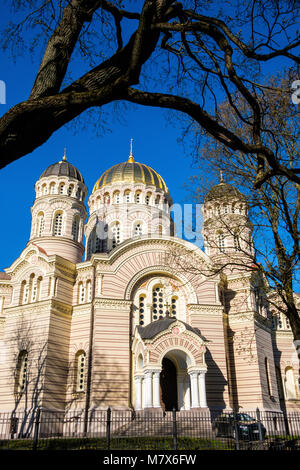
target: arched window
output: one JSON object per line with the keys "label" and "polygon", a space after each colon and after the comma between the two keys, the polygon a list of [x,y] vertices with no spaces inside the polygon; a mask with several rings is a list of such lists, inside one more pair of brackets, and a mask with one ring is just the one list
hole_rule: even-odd
{"label": "arched window", "polygon": [[277,366],[275,367],[278,390],[279,399],[284,399],[284,393],[282,381],[282,377],[280,368]]}
{"label": "arched window", "polygon": [[149,205],[150,203],[151,197],[151,193],[147,193],[146,196],[145,201],[146,205]]}
{"label": "arched window", "polygon": [[218,247],[220,252],[225,252],[225,239],[224,234],[220,233],[218,236]]}
{"label": "arched window", "polygon": [[285,371],[285,384],[286,398],[289,399],[293,399],[297,398],[296,391],[294,375],[294,372],[292,367],[287,367]]}
{"label": "arched window", "polygon": [[87,283],[87,302],[91,302],[92,300],[92,287],[91,280],[88,280]]}
{"label": "arched window", "polygon": [[135,195],[135,203],[139,204],[140,202],[141,204],[141,191],[137,191]]}
{"label": "arched window", "polygon": [[155,206],[159,206],[160,200],[160,196],[156,196],[155,201]]}
{"label": "arched window", "polygon": [[240,249],[239,237],[237,233],[234,233],[234,249],[235,251],[239,251]]}
{"label": "arched window", "polygon": [[163,235],[163,227],[160,223],[158,226],[158,233],[159,235]]}
{"label": "arched window", "polygon": [[85,352],[81,350],[76,353],[75,360],[75,391],[78,392],[84,392],[85,367],[86,365],[86,354]]}
{"label": "arched window", "polygon": [[112,248],[114,248],[120,243],[121,239],[121,233],[120,224],[119,222],[115,222],[112,226],[111,228],[112,244]]}
{"label": "arched window", "polygon": [[178,301],[177,297],[173,296],[175,297],[172,297],[171,302],[171,313],[170,311],[171,316],[176,317],[177,313],[177,305]]}
{"label": "arched window", "polygon": [[224,205],[224,214],[227,214],[228,212],[228,206],[226,205]]}
{"label": "arched window", "polygon": [[79,289],[79,304],[83,304],[85,301],[85,287],[83,283],[84,282],[80,282],[78,287]]}
{"label": "arched window", "polygon": [[77,242],[78,241],[79,231],[79,225],[80,221],[79,216],[74,216],[72,226],[72,234],[73,240]]}
{"label": "arched window", "polygon": [[42,212],[41,211],[38,215],[38,220],[37,225],[38,229],[37,234],[38,237],[41,237],[43,233],[45,225],[44,213]]}
{"label": "arched window", "polygon": [[74,185],[70,185],[68,189],[68,196],[70,196],[71,197],[73,193],[74,187]]}
{"label": "arched window", "polygon": [[26,350],[22,350],[19,354],[18,356],[17,365],[16,381],[15,385],[16,391],[17,393],[21,394],[25,392],[27,384],[28,368],[28,354]]}
{"label": "arched window", "polygon": [[31,297],[31,301],[34,302],[39,301],[40,297],[40,291],[42,279],[42,277],[39,277],[36,279],[33,278],[32,283]]}
{"label": "arched window", "polygon": [[91,233],[88,239],[87,248],[87,259],[89,259],[92,253],[92,246],[93,238],[93,234]]}
{"label": "arched window", "polygon": [[126,190],[124,194],[125,198],[125,202],[128,203],[132,202],[131,201],[130,194],[130,190]]}
{"label": "arched window", "polygon": [[48,193],[47,186],[48,185],[44,184],[42,186],[42,195],[47,195]]}
{"label": "arched window", "polygon": [[162,318],[163,314],[163,290],[162,286],[156,286],[153,288],[152,295],[152,321]]}
{"label": "arched window", "polygon": [[110,204],[110,197],[109,193],[105,193],[104,196],[104,204]]}
{"label": "arched window", "polygon": [[65,184],[63,183],[62,182],[59,186],[59,194],[64,194],[64,192]]}
{"label": "arched window", "polygon": [[21,304],[25,304],[28,303],[29,297],[29,286],[25,280],[23,280],[21,284],[20,295],[19,303]]}
{"label": "arched window", "polygon": [[53,230],[53,234],[54,236],[58,236],[62,235],[63,214],[63,213],[60,211],[56,213],[54,217]]}
{"label": "arched window", "polygon": [[55,194],[56,190],[56,185],[53,181],[50,185],[50,194]]}
{"label": "arched window", "polygon": [[113,200],[114,204],[119,204],[120,202],[120,193],[121,192],[117,191],[115,192],[114,192],[113,196]]}
{"label": "arched window", "polygon": [[143,295],[142,294],[139,298],[139,323],[140,325],[144,325],[145,313],[145,296]]}
{"label": "arched window", "polygon": [[133,233],[133,237],[141,236],[143,233],[143,223],[141,222],[137,222],[134,224]]}
{"label": "arched window", "polygon": [[272,395],[271,390],[270,371],[268,358],[265,358],[265,370],[267,386],[267,391],[269,396],[271,396]]}

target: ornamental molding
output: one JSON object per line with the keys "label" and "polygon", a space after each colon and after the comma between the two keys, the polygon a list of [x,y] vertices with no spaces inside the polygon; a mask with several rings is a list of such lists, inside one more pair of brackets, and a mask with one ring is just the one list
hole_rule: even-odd
{"label": "ornamental molding", "polygon": [[155,250],[157,245],[161,245],[162,249],[168,251],[164,248],[172,246],[177,246],[183,247],[198,255],[202,262],[209,264],[211,263],[210,259],[199,248],[192,244],[181,239],[175,237],[162,235],[162,236],[155,235],[153,238],[146,235],[136,239],[126,240],[115,248],[112,252],[111,261],[113,263],[115,259],[125,252],[125,253],[132,249],[136,246],[143,245],[152,245]]}
{"label": "ornamental molding", "polygon": [[72,317],[75,317],[85,315],[90,315],[91,313],[91,303],[87,303],[89,304],[82,304],[74,306],[73,307],[73,312]]}
{"label": "ornamental molding", "polygon": [[273,334],[275,338],[281,338],[279,337],[286,338],[292,338],[293,340],[293,335],[292,330],[284,330],[286,331],[278,330],[272,330],[272,336]]}
{"label": "ornamental molding", "polygon": [[41,301],[34,303],[29,303],[29,304],[12,307],[5,308],[5,312],[7,316],[12,317],[16,317],[29,314],[38,315],[44,313],[56,313],[66,315],[70,317],[72,313],[72,306],[69,305],[55,299],[48,299],[50,300]]}
{"label": "ornamental molding", "polygon": [[37,315],[41,313],[49,312],[50,314],[51,304],[51,300],[45,300],[47,301],[42,301],[34,303],[29,303],[29,304],[5,308],[6,316],[13,317],[11,318],[16,317],[24,315],[31,314]]}
{"label": "ornamental molding", "polygon": [[72,315],[73,308],[72,306],[62,302],[55,299],[51,299],[51,309],[56,311],[54,312],[64,316],[71,317]]}
{"label": "ornamental molding", "polygon": [[96,298],[93,303],[95,307],[96,307],[107,310],[115,309],[115,308],[119,310],[123,310],[127,312],[130,311],[132,305],[132,301],[128,300],[120,299],[98,299]]}
{"label": "ornamental molding", "polygon": [[181,272],[180,275],[174,275],[174,270],[168,267],[160,265],[150,266],[140,271],[134,275],[126,286],[125,295],[126,300],[130,299],[132,295],[132,291],[140,279],[150,274],[155,274],[155,275],[159,274],[167,276],[174,278],[183,284],[185,292],[191,300],[195,303],[197,302],[197,297],[194,289],[191,283]]}
{"label": "ornamental molding", "polygon": [[187,307],[187,311],[192,315],[193,313],[203,315],[208,315],[206,314],[213,315],[223,315],[223,306],[221,305],[217,305],[211,304],[213,305],[197,304],[188,304]]}
{"label": "ornamental molding", "polygon": [[0,281],[0,294],[8,294],[12,292],[12,284],[7,282],[9,281],[7,280],[3,281]]}
{"label": "ornamental molding", "polygon": [[229,314],[227,318],[228,318],[228,321],[229,325],[236,323],[239,323],[245,321],[254,321],[254,317],[255,313],[251,311],[246,311],[246,312],[235,314]]}

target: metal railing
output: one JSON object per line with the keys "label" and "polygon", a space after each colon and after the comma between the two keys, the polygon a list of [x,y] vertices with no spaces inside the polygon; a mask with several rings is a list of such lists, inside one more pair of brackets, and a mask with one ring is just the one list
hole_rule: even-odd
{"label": "metal railing", "polygon": [[153,412],[118,411],[109,409],[90,411],[87,420],[84,411],[72,412],[49,411],[38,408],[27,412],[0,413],[0,449],[33,450],[80,450],[84,449],[107,450],[232,450],[300,450],[300,413],[281,413],[253,411],[245,412],[199,412],[188,411],[159,413]]}

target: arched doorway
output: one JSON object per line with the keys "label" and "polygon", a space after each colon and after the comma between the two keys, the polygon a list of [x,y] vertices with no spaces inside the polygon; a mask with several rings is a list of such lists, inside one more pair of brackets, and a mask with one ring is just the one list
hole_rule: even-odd
{"label": "arched doorway", "polygon": [[175,408],[178,411],[177,384],[177,371],[175,366],[173,362],[168,358],[164,357],[162,361],[162,370],[160,376],[160,392],[161,406],[164,411],[171,411]]}

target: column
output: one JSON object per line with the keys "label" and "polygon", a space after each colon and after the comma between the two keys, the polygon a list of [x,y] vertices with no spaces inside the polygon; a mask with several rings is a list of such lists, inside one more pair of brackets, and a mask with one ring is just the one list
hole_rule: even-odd
{"label": "column", "polygon": [[142,377],[140,376],[136,376],[135,379],[135,409],[138,410],[142,409]]}
{"label": "column", "polygon": [[191,380],[191,394],[192,402],[191,407],[194,408],[199,408],[199,401],[198,382],[198,373],[197,371],[193,371],[189,373]]}
{"label": "column", "polygon": [[152,374],[153,374],[152,370],[146,370],[144,373],[144,408],[152,408],[153,404],[152,406],[153,399],[152,401]]}
{"label": "column", "polygon": [[190,381],[190,377],[188,376],[186,377],[185,386],[185,399],[184,401],[185,405],[184,409],[186,410],[190,410],[191,406],[191,392]]}
{"label": "column", "polygon": [[203,371],[199,371],[199,383],[200,401],[200,407],[202,408],[206,408],[207,406],[206,396],[206,392],[205,377],[206,371],[202,370]]}
{"label": "column", "polygon": [[161,407],[160,400],[160,371],[154,371],[153,378],[153,407],[155,408],[159,408]]}
{"label": "column", "polygon": [[180,375],[178,377],[178,402],[179,410],[183,410],[185,409],[184,402],[184,376]]}

